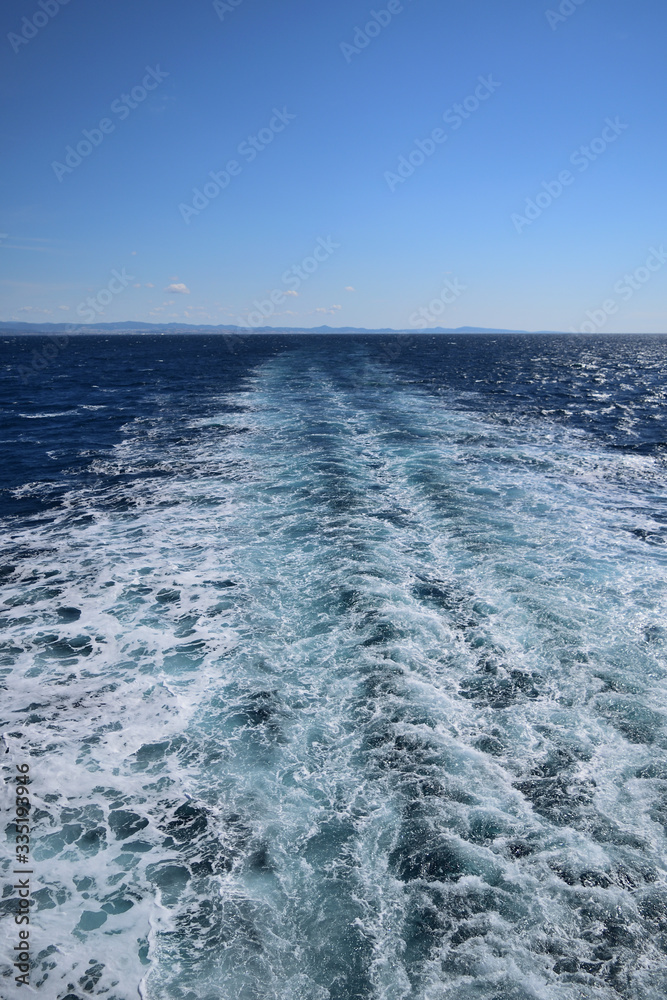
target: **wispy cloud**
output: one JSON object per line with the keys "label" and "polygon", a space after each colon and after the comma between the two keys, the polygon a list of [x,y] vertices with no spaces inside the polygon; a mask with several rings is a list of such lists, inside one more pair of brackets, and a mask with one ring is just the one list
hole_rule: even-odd
{"label": "wispy cloud", "polygon": [[322,314],[326,314],[335,315],[337,311],[342,309],[341,305],[337,304],[332,306],[328,308],[323,307],[319,307],[314,310],[315,313]]}
{"label": "wispy cloud", "polygon": [[7,249],[54,253],[63,252],[57,244],[61,241],[49,238],[39,237],[25,237],[3,232],[0,235],[0,247]]}
{"label": "wispy cloud", "polygon": [[183,294],[191,294],[189,288],[183,283],[172,283],[164,289],[164,292]]}

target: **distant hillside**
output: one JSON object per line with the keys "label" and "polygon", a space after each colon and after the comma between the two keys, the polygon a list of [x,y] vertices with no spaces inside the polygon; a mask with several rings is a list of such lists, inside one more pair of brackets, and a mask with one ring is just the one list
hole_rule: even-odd
{"label": "distant hillside", "polygon": [[[87,324],[55,324],[49,323],[39,324],[2,321],[0,325],[0,331],[24,334],[63,334],[74,335],[116,333],[135,333],[142,334],[157,333],[180,334],[194,334],[198,333],[249,336],[260,334],[309,334],[328,335],[351,334],[388,334],[408,333],[416,336],[434,334],[465,334],[469,333],[490,334],[524,334],[530,331],[474,327],[446,328],[438,327],[421,330],[405,330],[388,328],[374,329],[346,327],[334,328],[327,326],[321,326],[314,328],[282,328],[264,327],[249,329],[236,326],[221,325],[153,324],[129,321],[119,323]],[[558,331],[535,331],[539,333],[552,333]]]}

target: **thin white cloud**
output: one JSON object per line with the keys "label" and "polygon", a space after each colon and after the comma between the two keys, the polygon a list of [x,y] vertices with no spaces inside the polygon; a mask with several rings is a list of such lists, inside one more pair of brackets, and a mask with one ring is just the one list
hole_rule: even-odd
{"label": "thin white cloud", "polygon": [[352,286],[346,286],[345,289],[346,291],[351,292],[355,292],[356,290],[357,289]]}
{"label": "thin white cloud", "polygon": [[164,289],[164,292],[183,294],[191,294],[190,290],[187,287],[184,283],[172,283]]}
{"label": "thin white cloud", "polygon": [[295,290],[287,290],[284,294],[288,296],[298,297],[299,293]]}
{"label": "thin white cloud", "polygon": [[26,246],[18,244],[12,244],[6,243],[0,238],[0,246],[9,249],[42,252],[56,252],[53,248],[44,246]]}
{"label": "thin white cloud", "polygon": [[342,309],[342,305],[333,305],[328,308],[323,307],[319,307],[314,310],[314,313],[335,315],[337,311]]}
{"label": "thin white cloud", "polygon": [[[59,248],[60,241],[49,238],[37,237],[28,237],[2,232],[0,235],[0,246],[7,249],[57,253],[63,252]],[[31,245],[33,244],[46,244],[44,245]],[[5,242],[10,239],[12,242]]]}

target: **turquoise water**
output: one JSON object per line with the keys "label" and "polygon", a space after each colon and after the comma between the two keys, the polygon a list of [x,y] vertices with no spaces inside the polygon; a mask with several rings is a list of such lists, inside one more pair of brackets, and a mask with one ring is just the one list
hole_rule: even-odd
{"label": "turquoise water", "polygon": [[209,1000],[545,1000],[661,998],[667,990],[667,887],[665,879],[667,740],[664,407],[664,338],[441,338],[423,340],[258,339],[230,351],[205,338],[146,338],[77,343],[20,390],[9,417],[2,625],[4,764],[30,759],[35,809],[34,985],[39,996]]}

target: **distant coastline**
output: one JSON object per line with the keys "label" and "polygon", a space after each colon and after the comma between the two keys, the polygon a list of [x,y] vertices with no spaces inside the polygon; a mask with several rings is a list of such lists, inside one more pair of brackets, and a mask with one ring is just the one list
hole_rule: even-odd
{"label": "distant coastline", "polygon": [[[418,337],[433,334],[461,335],[468,334],[511,335],[537,335],[586,336],[580,332],[548,330],[531,331],[507,329],[474,327],[414,329],[334,327],[322,326],[314,328],[274,327],[247,328],[230,325],[151,324],[129,321],[119,323],[91,324],[37,324],[0,321],[0,334],[41,335],[62,335],[71,336],[109,334],[133,334],[137,335],[166,334],[176,335],[201,334],[242,337],[260,335],[406,335]],[[623,336],[660,336],[664,334],[626,333],[616,335]],[[601,331],[597,335],[611,336]]]}

